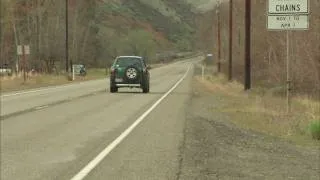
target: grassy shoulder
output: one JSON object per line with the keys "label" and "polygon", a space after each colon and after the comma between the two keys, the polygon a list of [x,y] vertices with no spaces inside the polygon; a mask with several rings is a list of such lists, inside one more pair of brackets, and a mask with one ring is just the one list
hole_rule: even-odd
{"label": "grassy shoulder", "polygon": [[[44,87],[60,85],[68,84],[78,82],[99,79],[106,78],[108,74],[105,69],[101,68],[92,68],[87,70],[87,75],[86,77],[82,77],[76,76],[74,81],[70,81],[66,75],[53,75],[45,74],[28,76],[27,80],[24,83],[24,80],[23,75],[7,77],[1,77],[0,80],[0,92],[3,93],[8,92],[25,90],[30,89]],[[162,66],[165,64],[152,64],[151,67],[153,68],[157,68]]]}
{"label": "grassy shoulder", "polygon": [[223,105],[213,108],[212,111],[222,112],[228,116],[232,122],[241,127],[284,138],[295,143],[306,145],[319,145],[319,141],[314,140],[312,137],[311,131],[319,131],[320,111],[319,112],[320,102],[315,101],[304,97],[296,97],[292,99],[292,112],[289,116],[286,112],[286,102],[284,98],[277,97],[267,93],[265,94],[260,93],[261,91],[254,89],[249,92],[244,92],[242,84],[235,82],[228,82],[226,78],[222,75],[218,75],[214,76],[206,76],[203,80],[200,76],[196,76],[196,80],[200,82],[207,90],[220,96],[224,101]]}

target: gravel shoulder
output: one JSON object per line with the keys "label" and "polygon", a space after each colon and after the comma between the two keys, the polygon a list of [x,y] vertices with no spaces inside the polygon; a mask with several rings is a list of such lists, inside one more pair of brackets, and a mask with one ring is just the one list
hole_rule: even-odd
{"label": "gravel shoulder", "polygon": [[241,128],[233,123],[228,116],[227,112],[212,111],[212,109],[223,105],[224,101],[223,96],[210,92],[201,82],[194,78],[193,83],[191,101],[187,111],[185,124],[183,148],[181,148],[182,157],[179,178],[184,180],[191,179],[247,179],[310,179],[318,180],[320,177],[320,165],[319,148],[304,147],[293,144],[278,138],[254,131]]}

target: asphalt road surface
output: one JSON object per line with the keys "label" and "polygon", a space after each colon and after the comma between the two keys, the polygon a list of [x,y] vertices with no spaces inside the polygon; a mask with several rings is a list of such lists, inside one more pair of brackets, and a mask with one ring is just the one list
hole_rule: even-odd
{"label": "asphalt road surface", "polygon": [[[192,77],[192,62],[203,59],[200,57],[151,70],[151,80],[150,93],[142,94],[140,89],[120,89],[119,93],[112,94],[105,91],[109,84],[107,80],[99,80],[73,85],[54,87],[2,95],[1,100],[1,116],[8,116],[1,121],[1,179],[6,180],[69,179],[73,178],[80,179],[175,179],[179,166],[179,150],[183,135],[183,126],[185,111],[190,93],[190,85]],[[130,133],[116,146],[108,146],[123,132],[142,115],[146,115],[138,126]],[[100,158],[101,162],[91,165],[91,169],[85,177],[80,170],[85,170],[89,162],[96,158],[99,153],[104,151],[108,147],[112,150],[106,157]],[[166,93],[166,97],[156,106],[151,106]],[[175,89],[169,94],[166,92],[176,85]],[[153,111],[148,111],[152,107]],[[146,112],[151,112],[147,116]]]}

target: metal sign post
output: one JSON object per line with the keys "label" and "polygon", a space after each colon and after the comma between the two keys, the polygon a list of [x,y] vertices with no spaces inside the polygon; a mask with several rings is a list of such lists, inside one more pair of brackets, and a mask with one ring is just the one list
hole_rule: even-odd
{"label": "metal sign post", "polygon": [[282,31],[286,31],[286,47],[287,45],[286,54],[287,58],[286,59],[286,93],[287,109],[287,113],[290,113],[291,109],[290,96],[291,89],[290,64],[290,35],[292,30],[309,30],[309,12],[310,14],[309,0],[269,0],[267,6],[268,11],[267,22],[267,26],[268,30]]}
{"label": "metal sign post", "polygon": [[286,64],[286,70],[287,74],[286,77],[287,75],[286,84],[286,91],[287,113],[291,112],[290,111],[290,97],[291,85],[290,68],[290,31],[286,31],[286,42],[287,48],[286,53],[287,51],[286,57],[287,55]]}

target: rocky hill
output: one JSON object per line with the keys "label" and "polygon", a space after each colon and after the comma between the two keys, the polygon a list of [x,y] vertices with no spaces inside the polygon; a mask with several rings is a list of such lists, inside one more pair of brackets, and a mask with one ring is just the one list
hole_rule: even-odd
{"label": "rocky hill", "polygon": [[[85,63],[91,66],[103,66],[109,61],[119,54],[134,54],[148,56],[152,59],[157,52],[174,51],[189,51],[195,48],[195,43],[196,26],[195,21],[196,17],[194,4],[190,4],[185,0],[178,0],[174,1],[166,0],[136,0],[132,1],[122,0],[69,0],[68,19],[68,34],[70,59],[75,63]],[[65,59],[66,29],[66,13],[65,9],[66,5],[65,0],[16,0],[10,1],[6,0],[1,3],[1,63],[14,66],[19,60],[16,54],[16,46],[20,44],[29,44],[32,52],[28,60],[28,66],[34,68],[39,68],[49,71],[54,66],[59,66],[61,70]]]}

